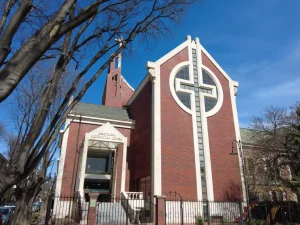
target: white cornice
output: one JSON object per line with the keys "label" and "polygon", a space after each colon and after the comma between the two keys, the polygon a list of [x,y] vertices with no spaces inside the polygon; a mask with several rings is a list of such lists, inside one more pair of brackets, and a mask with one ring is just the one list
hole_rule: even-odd
{"label": "white cornice", "polygon": [[73,122],[78,122],[90,124],[101,125],[105,124],[108,122],[109,122],[115,127],[126,128],[130,129],[134,129],[135,127],[135,122],[134,120],[130,121],[122,120],[118,120],[105,118],[97,117],[83,116],[79,115],[69,114],[68,117],[69,120]]}

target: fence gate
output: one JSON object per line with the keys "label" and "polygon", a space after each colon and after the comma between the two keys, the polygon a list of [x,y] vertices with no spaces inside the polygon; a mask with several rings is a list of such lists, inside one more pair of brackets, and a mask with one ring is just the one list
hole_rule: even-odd
{"label": "fence gate", "polygon": [[142,199],[139,195],[135,194],[128,194],[128,198],[123,197],[100,198],[97,203],[96,220],[97,224],[108,224],[112,225],[125,224],[146,224],[153,223],[154,221],[155,204],[152,203],[150,199]]}
{"label": "fence gate", "polygon": [[67,225],[87,224],[88,209],[88,202],[84,201],[86,200],[77,195],[67,196],[56,196],[50,195],[48,199],[46,216],[45,221],[45,225],[49,224],[62,225],[69,224]]}
{"label": "fence gate", "polygon": [[182,225],[184,221],[183,216],[183,200],[180,194],[175,191],[176,192],[170,192],[166,195],[165,202],[165,224],[176,224],[176,225],[180,224]]}

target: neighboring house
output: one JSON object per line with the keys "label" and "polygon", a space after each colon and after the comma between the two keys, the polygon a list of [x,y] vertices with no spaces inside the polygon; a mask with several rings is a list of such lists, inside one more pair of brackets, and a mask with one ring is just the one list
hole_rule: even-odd
{"label": "neighboring house", "polygon": [[266,151],[258,144],[259,142],[258,138],[263,134],[258,133],[258,131],[250,129],[242,128],[240,130],[243,149],[245,161],[245,165],[249,192],[249,196],[250,200],[259,200],[282,201],[296,201],[297,198],[295,194],[278,179],[278,175],[286,179],[291,179],[291,172],[288,166],[283,167],[279,169],[280,173],[276,171],[278,167],[275,159],[276,150],[272,151]]}
{"label": "neighboring house", "polygon": [[[144,197],[165,195],[170,191],[177,191],[184,199],[199,200],[209,200],[213,201],[224,200],[224,192],[233,181],[242,191],[241,172],[239,158],[230,155],[232,141],[241,139],[237,116],[236,99],[238,83],[232,80],[200,43],[198,38],[192,41],[189,35],[184,42],[155,62],[147,62],[148,73],[136,90],[131,87],[121,72],[121,54],[110,64],[102,99],[102,105],[79,102],[70,113],[66,121],[66,127],[62,134],[62,140],[56,185],[56,195],[71,195],[77,191],[83,196],[91,193],[98,193],[100,199],[109,195],[116,196],[128,196],[128,192],[137,192],[142,193]],[[135,73],[134,67],[131,73]],[[240,191],[237,195],[241,197]]]}

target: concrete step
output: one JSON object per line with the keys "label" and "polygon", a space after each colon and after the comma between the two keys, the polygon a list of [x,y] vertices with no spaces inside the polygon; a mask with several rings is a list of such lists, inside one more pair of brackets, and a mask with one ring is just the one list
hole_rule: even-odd
{"label": "concrete step", "polygon": [[126,213],[121,204],[122,203],[110,203],[105,202],[101,203],[98,203],[97,212],[97,224],[126,224],[126,222],[127,216],[126,218]]}

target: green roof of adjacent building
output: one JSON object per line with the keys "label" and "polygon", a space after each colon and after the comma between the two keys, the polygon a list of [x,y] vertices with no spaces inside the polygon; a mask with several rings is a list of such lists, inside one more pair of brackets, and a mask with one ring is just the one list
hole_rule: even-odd
{"label": "green roof of adjacent building", "polygon": [[81,115],[86,116],[97,117],[110,119],[121,120],[131,121],[131,120],[128,113],[126,109],[119,108],[117,107],[113,107],[101,105],[79,102],[74,107],[71,112],[71,114]]}
{"label": "green roof of adjacent building", "polygon": [[253,145],[258,143],[258,133],[261,132],[256,130],[244,128],[240,128],[240,130],[241,140],[243,144],[251,144]]}

